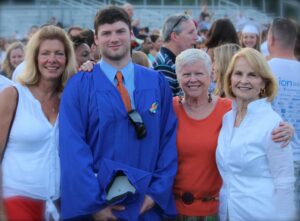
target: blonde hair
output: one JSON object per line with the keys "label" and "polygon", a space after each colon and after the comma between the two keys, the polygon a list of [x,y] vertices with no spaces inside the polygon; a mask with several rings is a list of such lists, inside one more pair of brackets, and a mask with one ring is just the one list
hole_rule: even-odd
{"label": "blonde hair", "polygon": [[214,62],[216,66],[217,67],[215,71],[216,81],[216,85],[215,94],[219,96],[224,97],[225,96],[224,89],[224,77],[230,62],[234,54],[241,49],[240,45],[231,43],[229,43],[217,47],[213,49],[214,58]]}
{"label": "blonde hair", "polygon": [[69,38],[66,32],[62,29],[53,25],[49,25],[43,27],[34,34],[28,43],[25,56],[25,67],[24,72],[16,79],[22,84],[27,86],[38,85],[40,78],[40,74],[37,62],[38,55],[40,47],[43,41],[48,40],[58,40],[62,42],[64,46],[65,50],[66,58],[66,66],[64,71],[61,77],[60,82],[57,89],[58,93],[62,91],[69,77],[76,73],[76,61],[72,42]]}
{"label": "blonde hair", "polygon": [[278,88],[276,79],[275,78],[271,72],[270,68],[269,68],[268,64],[262,54],[256,50],[252,48],[244,48],[237,52],[232,59],[225,75],[225,80],[224,89],[227,97],[235,98],[236,97],[232,91],[231,78],[236,63],[239,58],[244,58],[250,65],[256,74],[262,78],[265,84],[265,92],[260,94],[261,99],[262,98],[266,97],[268,101],[272,102],[277,93]]}
{"label": "blonde hair", "polygon": [[132,61],[137,64],[147,67],[151,67],[150,66],[149,60],[147,56],[144,52],[140,51],[133,51],[132,54]]}
{"label": "blonde hair", "polygon": [[10,60],[10,56],[13,50],[17,49],[21,49],[24,53],[25,51],[25,47],[23,43],[19,41],[15,42],[14,42],[9,45],[6,51],[6,56],[3,62],[3,66],[2,70],[7,76],[7,77],[11,79],[13,71],[15,70],[15,67],[13,67]]}

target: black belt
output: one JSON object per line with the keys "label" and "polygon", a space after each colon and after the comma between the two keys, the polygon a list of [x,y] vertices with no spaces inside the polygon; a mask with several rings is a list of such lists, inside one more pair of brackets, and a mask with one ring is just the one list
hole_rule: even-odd
{"label": "black belt", "polygon": [[188,192],[184,192],[184,193],[180,195],[176,194],[174,194],[175,198],[175,199],[179,199],[183,201],[184,203],[188,205],[192,204],[195,200],[199,200],[203,202],[216,201],[220,200],[219,199],[219,197],[205,196],[207,197],[198,197],[196,198],[192,193]]}

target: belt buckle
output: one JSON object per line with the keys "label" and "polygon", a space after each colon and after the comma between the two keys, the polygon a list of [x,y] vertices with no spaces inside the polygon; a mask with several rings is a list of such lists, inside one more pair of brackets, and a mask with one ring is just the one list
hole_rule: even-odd
{"label": "belt buckle", "polygon": [[207,196],[209,197],[203,197],[202,200],[204,202],[208,202],[214,200],[214,198],[212,197]]}
{"label": "belt buckle", "polygon": [[192,193],[188,192],[184,192],[181,197],[182,201],[186,204],[189,205],[193,203],[195,199]]}

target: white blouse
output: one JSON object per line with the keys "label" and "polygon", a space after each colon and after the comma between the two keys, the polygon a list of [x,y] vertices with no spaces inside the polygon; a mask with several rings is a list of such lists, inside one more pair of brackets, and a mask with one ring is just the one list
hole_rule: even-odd
{"label": "white blouse", "polygon": [[57,121],[54,126],[50,123],[44,114],[40,102],[33,96],[28,88],[19,84],[16,85],[19,95],[19,99],[15,118],[11,130],[4,156],[2,165],[3,173],[3,192],[4,198],[15,196],[23,196],[46,201],[46,216],[50,214],[55,217],[59,216],[52,202],[59,198],[60,178],[60,169],[58,149],[59,148],[58,137],[58,126]]}
{"label": "white blouse", "polygon": [[7,87],[12,85],[15,83],[4,76],[0,75],[0,92]]}
{"label": "white blouse", "polygon": [[246,115],[239,127],[234,127],[234,123],[237,110],[234,102],[233,109],[224,115],[222,128],[219,135],[216,156],[217,163],[219,171],[223,180],[223,184],[220,193],[220,198],[219,215],[221,221],[229,220],[234,221],[289,221],[294,220],[295,211],[294,198],[294,174],[292,150],[290,146],[283,148],[278,143],[274,143],[271,139],[271,131],[278,126],[281,119],[279,115],[272,109],[271,104],[264,99],[260,99],[249,103]]}

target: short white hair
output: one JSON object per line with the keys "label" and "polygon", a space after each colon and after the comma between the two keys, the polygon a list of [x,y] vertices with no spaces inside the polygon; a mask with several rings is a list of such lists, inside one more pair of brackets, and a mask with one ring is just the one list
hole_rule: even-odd
{"label": "short white hair", "polygon": [[203,62],[204,65],[209,75],[211,75],[210,74],[212,70],[212,63],[209,55],[204,51],[200,49],[196,49],[192,48],[193,49],[187,49],[182,52],[176,57],[176,63],[175,61],[176,69],[177,76],[178,74],[180,69],[185,65],[191,65],[199,61]]}

